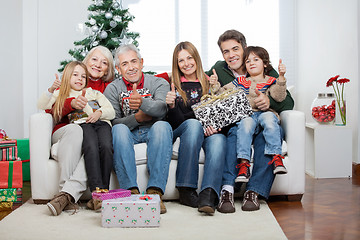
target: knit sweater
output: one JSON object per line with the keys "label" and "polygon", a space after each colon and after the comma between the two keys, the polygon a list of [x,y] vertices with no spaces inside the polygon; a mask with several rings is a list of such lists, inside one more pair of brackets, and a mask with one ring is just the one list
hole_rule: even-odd
{"label": "knit sweater", "polygon": [[110,82],[105,82],[101,79],[95,80],[88,79],[87,87],[89,87],[95,90],[97,90],[101,92],[102,94],[109,83],[110,85]]}
{"label": "knit sweater", "polygon": [[199,102],[201,98],[202,94],[202,89],[201,85],[199,81],[193,82],[187,81],[181,83],[181,87],[186,94],[187,98],[187,104],[185,104],[182,98],[177,92],[177,96],[175,100],[175,107],[171,109],[169,109],[167,116],[167,121],[169,122],[173,129],[176,129],[183,122],[188,119],[195,119],[195,115],[191,107],[194,104]]}
{"label": "knit sweater", "polygon": [[[215,63],[215,64],[210,70],[206,72],[210,77],[213,73],[213,69],[215,69],[221,86],[223,86],[233,81],[235,78],[234,74],[232,72],[225,61],[219,61]],[[291,96],[290,92],[286,90],[287,96],[286,94],[286,98],[283,101],[279,102],[275,100],[270,96],[269,95],[270,103],[270,108],[279,113],[286,110],[292,110],[294,106],[294,101]],[[273,68],[268,75],[273,77],[278,78],[278,74]]]}
{"label": "knit sweater", "polygon": [[127,88],[124,82],[121,77],[115,80],[108,85],[104,92],[104,94],[109,100],[113,107],[115,111],[115,118],[112,122],[113,125],[121,123],[129,127],[130,131],[137,127],[150,126],[159,120],[162,120],[165,116],[167,112],[166,97],[167,93],[171,90],[168,82],[162,78],[159,78],[148,74],[144,74],[144,87],[150,91],[151,98],[143,98],[140,108],[145,114],[152,116],[152,121],[138,123],[135,118],[135,113],[126,117],[121,107],[122,99],[120,99],[120,93],[124,92],[128,92]]}
{"label": "knit sweater", "polygon": [[[111,125],[110,121],[115,117],[115,112],[111,104],[105,96],[100,92],[91,88],[87,88],[85,96],[88,101],[88,103],[83,110],[88,116],[94,112],[93,108],[92,108],[89,103],[95,100],[99,105],[99,109],[102,113],[100,120],[105,121]],[[61,127],[66,125],[70,123],[68,115],[77,110],[71,107],[71,101],[81,95],[83,91],[70,90],[69,95],[64,104],[63,111],[62,113],[63,117],[60,122],[55,125],[53,132],[54,132]],[[52,107],[59,95],[59,90],[55,90],[53,94],[46,91],[40,97],[37,104],[38,108],[44,110],[52,114]]]}

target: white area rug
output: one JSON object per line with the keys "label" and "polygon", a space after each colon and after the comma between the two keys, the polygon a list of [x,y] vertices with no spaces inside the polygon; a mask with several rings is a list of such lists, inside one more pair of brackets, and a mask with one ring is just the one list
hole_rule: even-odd
{"label": "white area rug", "polygon": [[232,214],[223,214],[216,211],[213,217],[200,214],[196,209],[180,205],[178,202],[165,202],[168,212],[161,215],[160,228],[105,228],[101,227],[101,213],[88,210],[82,207],[79,212],[73,215],[69,212],[64,212],[58,216],[51,216],[49,211],[46,205],[36,205],[30,200],[0,221],[0,238],[3,240],[30,239],[45,240],[62,239],[90,240],[94,239],[98,240],[103,239],[118,239],[125,240],[134,239],[139,240],[143,239],[150,240],[154,239],[158,240],[163,239],[169,240],[186,239],[217,239],[221,240],[240,239],[287,239],[266,203],[262,200],[260,210],[253,212],[245,212],[241,211],[240,202],[236,202],[236,212]]}

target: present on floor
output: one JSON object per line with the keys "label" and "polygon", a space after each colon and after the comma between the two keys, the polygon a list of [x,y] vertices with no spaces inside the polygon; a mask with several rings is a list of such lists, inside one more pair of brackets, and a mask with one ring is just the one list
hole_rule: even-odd
{"label": "present on floor", "polygon": [[7,138],[0,140],[0,161],[13,161],[17,160],[18,156],[17,140],[10,140]]}
{"label": "present on floor", "polygon": [[240,120],[244,118],[252,115],[252,109],[248,100],[244,92],[239,88],[233,88],[235,89],[230,89],[218,95],[204,95],[199,103],[192,105],[195,116],[201,123],[205,133],[205,129],[210,126],[217,130],[227,126]]}
{"label": "present on floor", "polygon": [[102,202],[102,226],[105,227],[160,227],[160,199],[159,195],[144,195],[138,194],[140,195],[131,195],[130,197],[106,200]]}
{"label": "present on floor", "polygon": [[0,189],[13,188],[22,188],[23,184],[22,171],[22,161],[0,161]]}
{"label": "present on floor", "polygon": [[16,202],[17,200],[17,189],[15,188],[9,188],[7,189],[0,189],[0,202]]}
{"label": "present on floor", "polygon": [[132,196],[131,195],[131,191],[129,190],[121,189],[117,189],[111,190],[95,188],[97,189],[93,192],[92,193],[92,198],[95,199],[103,201],[105,200],[112,199],[128,197]]}
{"label": "present on floor", "polygon": [[11,211],[13,206],[13,202],[0,202],[0,211]]}
{"label": "present on floor", "polygon": [[30,163],[29,144],[29,139],[27,138],[23,139],[17,139],[17,143],[18,155],[19,160],[22,160],[22,167],[23,177],[23,181],[30,181]]}

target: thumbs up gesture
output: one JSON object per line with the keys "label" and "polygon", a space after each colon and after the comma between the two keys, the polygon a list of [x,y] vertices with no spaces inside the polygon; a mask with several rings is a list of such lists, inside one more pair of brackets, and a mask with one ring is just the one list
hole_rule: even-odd
{"label": "thumbs up gesture", "polygon": [[71,101],[71,106],[75,109],[80,109],[78,110],[85,108],[86,105],[88,101],[86,97],[85,98],[86,91],[84,88],[82,91],[82,94],[76,98]]}
{"label": "thumbs up gesture", "polygon": [[60,82],[58,74],[55,74],[56,79],[55,80],[52,85],[48,90],[51,94],[52,93],[57,89],[60,88],[61,84],[61,80]]}
{"label": "thumbs up gesture", "polygon": [[176,95],[174,83],[171,83],[171,91],[168,92],[166,96],[166,105],[167,103],[170,109],[171,107],[171,109],[175,107],[175,103]]}
{"label": "thumbs up gesture", "polygon": [[137,92],[137,85],[135,82],[133,85],[133,91],[131,95],[130,94],[129,105],[130,109],[134,109],[135,110],[139,109],[142,103],[142,99],[141,95]]}
{"label": "thumbs up gesture", "polygon": [[279,67],[278,65],[279,76],[284,76],[286,72],[286,66],[282,63],[282,59],[279,59]]}
{"label": "thumbs up gesture", "polygon": [[216,84],[217,84],[218,80],[218,77],[215,69],[213,69],[213,73],[210,77],[209,80],[210,86],[212,86]]}

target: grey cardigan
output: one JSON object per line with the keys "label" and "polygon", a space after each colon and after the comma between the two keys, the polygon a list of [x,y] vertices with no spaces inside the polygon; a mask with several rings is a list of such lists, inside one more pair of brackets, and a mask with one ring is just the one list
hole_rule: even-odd
{"label": "grey cardigan", "polygon": [[147,88],[150,92],[153,98],[143,98],[142,104],[140,108],[143,112],[153,117],[152,121],[140,123],[136,121],[134,114],[125,117],[120,105],[121,103],[120,96],[119,98],[121,92],[126,92],[128,91],[124,82],[121,77],[117,78],[106,87],[104,94],[108,99],[112,105],[115,111],[115,117],[112,121],[113,126],[120,123],[124,124],[129,127],[130,131],[137,127],[150,126],[156,122],[156,121],[161,120],[165,117],[167,112],[166,97],[167,93],[171,90],[168,82],[162,78],[159,78],[148,74],[144,74],[144,88]]}

